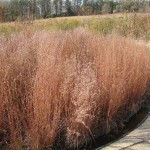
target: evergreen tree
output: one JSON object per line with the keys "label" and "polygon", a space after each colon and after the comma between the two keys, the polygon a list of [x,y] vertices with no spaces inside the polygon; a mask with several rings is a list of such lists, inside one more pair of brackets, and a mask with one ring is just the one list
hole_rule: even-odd
{"label": "evergreen tree", "polygon": [[70,0],[66,0],[65,3],[65,7],[67,15],[68,16],[74,15],[72,8],[71,1]]}

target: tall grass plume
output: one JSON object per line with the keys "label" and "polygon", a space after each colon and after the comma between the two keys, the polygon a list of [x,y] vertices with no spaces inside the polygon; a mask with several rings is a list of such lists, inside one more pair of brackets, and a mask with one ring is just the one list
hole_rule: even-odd
{"label": "tall grass plume", "polygon": [[124,121],[132,114],[138,111],[141,105],[145,101],[142,98],[148,90],[150,73],[149,75],[149,52],[145,46],[137,44],[135,40],[115,35],[106,36],[106,37],[97,35],[81,28],[70,31],[44,32],[34,32],[30,30],[18,33],[9,37],[0,36],[0,126],[0,139],[3,144],[11,147],[11,149],[18,149],[24,147],[34,149],[44,149],[79,148],[99,136],[104,135],[117,128],[123,125]]}

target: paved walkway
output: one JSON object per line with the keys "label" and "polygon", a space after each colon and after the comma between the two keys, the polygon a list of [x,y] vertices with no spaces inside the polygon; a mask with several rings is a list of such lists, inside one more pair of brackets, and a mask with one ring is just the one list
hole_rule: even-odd
{"label": "paved walkway", "polygon": [[129,133],[129,134],[117,141],[103,148],[99,148],[95,150],[150,150],[150,112],[148,117],[143,124],[133,131]]}

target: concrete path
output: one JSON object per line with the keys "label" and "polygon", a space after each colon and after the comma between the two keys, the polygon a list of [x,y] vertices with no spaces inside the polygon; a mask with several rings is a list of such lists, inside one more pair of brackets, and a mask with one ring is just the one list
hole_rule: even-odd
{"label": "concrete path", "polygon": [[150,150],[150,112],[148,117],[143,124],[133,131],[129,133],[129,134],[117,141],[103,148],[99,148],[95,150]]}

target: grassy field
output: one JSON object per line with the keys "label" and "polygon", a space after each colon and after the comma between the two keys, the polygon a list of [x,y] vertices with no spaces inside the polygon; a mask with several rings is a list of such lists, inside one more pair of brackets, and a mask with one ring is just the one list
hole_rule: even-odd
{"label": "grassy field", "polygon": [[99,34],[105,35],[113,33],[115,33],[119,34],[123,36],[131,36],[135,38],[140,38],[148,40],[150,39],[150,15],[148,14],[117,14],[115,15],[106,15],[88,16],[68,17],[56,18],[40,20],[32,21],[17,22],[17,21],[13,23],[4,23],[0,24],[0,34],[7,35],[7,36],[11,34],[11,33],[20,32],[28,29],[29,28],[35,31],[53,31],[64,30],[62,31],[72,30],[81,27],[86,28],[86,29]]}
{"label": "grassy field", "polygon": [[5,23],[0,25],[0,113],[0,148],[7,147],[7,149],[15,150],[28,149],[34,150],[49,149],[76,149],[98,137],[98,136],[106,134],[113,130],[123,126],[124,121],[133,113],[137,112],[145,100],[146,95],[149,90],[150,72],[150,62],[149,51],[147,47],[136,40],[135,38],[149,40],[149,25],[150,17],[147,15],[130,15],[102,16],[71,18],[60,18],[41,20],[37,20],[33,22],[25,22]]}

